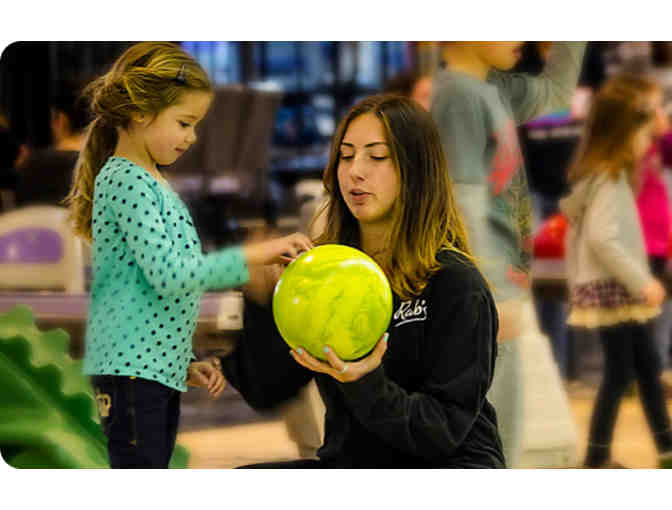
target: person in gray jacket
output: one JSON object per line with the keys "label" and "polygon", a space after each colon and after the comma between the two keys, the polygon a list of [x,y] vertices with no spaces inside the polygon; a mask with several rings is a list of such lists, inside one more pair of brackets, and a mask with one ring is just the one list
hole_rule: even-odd
{"label": "person in gray jacket", "polygon": [[524,360],[521,355],[522,337],[538,327],[528,319],[534,317],[529,281],[531,262],[532,229],[531,200],[515,125],[568,106],[577,83],[585,49],[585,42],[558,42],[542,45],[549,54],[541,75],[508,72],[521,57],[522,42],[493,42],[443,42],[442,55],[445,65],[435,76],[431,113],[437,125],[454,183],[459,208],[464,217],[474,254],[493,289],[500,321],[498,359],[490,397],[496,409],[508,467],[520,467],[523,450],[524,423],[528,418],[524,404]]}
{"label": "person in gray jacket", "polygon": [[569,171],[569,180],[572,186],[569,196],[560,201],[560,207],[571,223],[567,239],[567,270],[570,295],[570,312],[567,323],[575,327],[597,329],[605,357],[604,375],[592,414],[585,467],[623,467],[611,459],[610,450],[615,422],[622,397],[634,377],[638,381],[640,397],[658,450],[661,467],[672,467],[672,432],[660,377],[661,366],[652,333],[652,321],[659,313],[665,292],[661,284],[650,272],[641,228],[632,188],[632,178],[637,164],[650,144],[651,136],[663,125],[662,92],[657,83],[645,77],[633,75],[622,75],[610,79],[599,91],[591,108],[581,143]]}

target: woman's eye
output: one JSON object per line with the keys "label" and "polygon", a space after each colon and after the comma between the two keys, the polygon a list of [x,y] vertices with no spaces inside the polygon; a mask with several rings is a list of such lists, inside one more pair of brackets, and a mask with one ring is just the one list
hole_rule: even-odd
{"label": "woman's eye", "polygon": [[343,160],[349,160],[353,158],[353,155],[348,155],[340,154],[340,159]]}
{"label": "woman's eye", "polygon": [[375,160],[383,160],[387,159],[388,156],[373,156],[372,154],[371,158]]}
{"label": "woman's eye", "polygon": [[189,127],[189,124],[185,122],[180,121],[180,123],[179,121],[180,126],[184,128]]}

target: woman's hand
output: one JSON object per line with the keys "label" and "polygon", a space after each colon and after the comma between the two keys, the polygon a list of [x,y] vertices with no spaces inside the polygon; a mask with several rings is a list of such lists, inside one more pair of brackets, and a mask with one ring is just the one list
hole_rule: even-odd
{"label": "woman's hand", "polygon": [[226,380],[223,375],[220,368],[212,360],[191,362],[187,370],[187,386],[207,388],[209,393],[212,398],[218,398],[226,387]]}
{"label": "woman's hand", "polygon": [[248,265],[285,263],[289,263],[302,252],[307,251],[313,248],[312,241],[305,235],[298,232],[287,236],[275,239],[247,244],[243,247]]}
{"label": "woman's hand", "polygon": [[340,382],[351,382],[357,380],[376,369],[381,363],[383,356],[386,351],[389,334],[385,333],[371,353],[366,357],[356,362],[346,362],[340,359],[331,348],[325,346],[325,352],[328,360],[328,364],[320,361],[308,354],[305,350],[300,348],[290,351],[295,360],[304,367],[314,371],[324,373],[329,375]]}

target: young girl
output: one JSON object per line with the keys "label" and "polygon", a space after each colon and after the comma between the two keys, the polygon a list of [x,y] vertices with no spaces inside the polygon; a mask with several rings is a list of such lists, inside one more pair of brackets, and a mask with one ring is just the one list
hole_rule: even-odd
{"label": "young girl", "polygon": [[[327,224],[315,244],[338,243],[356,247],[374,258],[386,273],[394,291],[394,311],[388,331],[371,353],[362,359],[345,363],[327,348],[328,363],[318,361],[300,348],[290,353],[273,324],[270,307],[271,293],[277,277],[255,278],[247,295],[255,300],[246,304],[245,337],[233,354],[221,360],[227,378],[254,407],[270,407],[293,395],[314,377],[326,407],[325,442],[318,452],[318,458],[258,466],[289,468],[351,468],[504,467],[495,411],[485,397],[492,380],[497,346],[497,312],[487,284],[473,263],[462,223],[455,204],[438,133],[429,113],[413,100],[395,96],[373,96],[355,105],[341,122],[333,139],[330,157],[323,179],[329,198],[324,215]],[[401,311],[406,309],[422,310],[411,322]]]}
{"label": "young girl", "polygon": [[93,270],[84,371],[92,376],[113,468],[167,468],[177,434],[180,393],[186,390],[186,384],[207,387],[214,398],[225,388],[222,374],[207,362],[192,362],[191,337],[195,329],[202,291],[209,288],[229,288],[244,284],[248,278],[248,265],[287,261],[312,245],[302,234],[204,255],[188,210],[161,175],[157,165],[170,165],[196,141],[195,127],[205,115],[212,99],[212,87],[204,70],[176,45],[165,43],[140,43],[129,48],[107,73],[88,86],[94,118],[77,165],[74,183],[68,198],[76,232],[92,244]]}
{"label": "young girl", "polygon": [[658,84],[644,77],[625,75],[610,79],[595,97],[585,128],[584,136],[568,175],[573,188],[569,196],[561,201],[561,208],[570,221],[567,243],[567,272],[570,291],[570,313],[567,323],[572,326],[597,329],[605,354],[605,371],[592,415],[588,448],[585,463],[586,467],[617,467],[610,457],[610,448],[617,412],[623,395],[634,376],[639,384],[639,394],[660,455],[660,466],[669,467],[672,463],[672,433],[660,379],[660,363],[651,330],[652,321],[659,313],[665,293],[659,281],[651,275],[632,186],[633,175],[636,165],[650,144],[651,136],[662,114],[662,95]]}

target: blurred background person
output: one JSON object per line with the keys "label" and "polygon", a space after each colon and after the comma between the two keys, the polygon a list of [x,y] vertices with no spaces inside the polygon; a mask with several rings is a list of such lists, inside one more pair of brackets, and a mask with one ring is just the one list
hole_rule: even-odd
{"label": "blurred background person", "polygon": [[653,320],[659,313],[666,292],[659,280],[651,274],[632,187],[638,161],[645,153],[654,134],[664,125],[661,88],[654,80],[634,75],[621,75],[611,79],[600,89],[593,102],[581,144],[569,171],[569,178],[572,188],[570,195],[561,201],[561,208],[570,221],[567,272],[570,290],[570,312],[567,323],[574,327],[597,329],[605,357],[604,375],[593,411],[584,466],[592,468],[603,467],[623,467],[611,459],[611,445],[616,418],[622,397],[634,377],[638,382],[641,400],[658,450],[660,467],[672,467],[672,433],[660,377],[660,360],[654,342],[652,331]]}
{"label": "blurred background person", "polygon": [[16,188],[17,175],[16,174],[16,165],[20,152],[20,147],[18,142],[13,136],[7,127],[0,127],[0,211],[5,211],[14,207],[14,195]]}
{"label": "blurred background person", "polygon": [[21,166],[17,175],[16,196],[16,206],[37,205],[62,205],[62,201],[67,195],[71,185],[74,167],[85,139],[85,129],[90,119],[89,113],[85,102],[81,97],[82,85],[74,82],[66,82],[59,87],[60,92],[52,98],[50,110],[50,128],[52,144],[45,148],[34,150]]}
{"label": "blurred background person", "polygon": [[389,80],[384,88],[383,92],[392,94],[396,94],[404,96],[414,100],[427,110],[430,109],[433,90],[433,76],[429,73],[423,73],[416,70],[408,70],[400,72]]}
{"label": "blurred background person", "polygon": [[[558,213],[558,201],[568,191],[567,169],[580,138],[591,97],[606,77],[602,43],[589,42],[586,47],[582,69],[570,103],[563,108],[521,125],[518,129],[532,200],[533,228],[535,239],[535,258],[557,258],[551,262],[562,262],[562,248],[543,244],[554,240],[553,236],[547,236],[548,230],[554,228]],[[572,379],[576,374],[572,347],[574,340],[566,325],[567,309],[566,295],[555,285],[537,285],[533,289],[534,301],[540,328],[550,339],[554,358],[564,379]],[[543,70],[550,49],[548,43],[527,43],[523,48],[521,60],[514,69],[518,72],[525,72],[537,75]]]}
{"label": "blurred background person", "polygon": [[[669,366],[669,358],[670,338],[672,334],[672,308],[670,279],[667,267],[669,256],[672,224],[667,185],[663,177],[663,169],[661,149],[659,140],[655,140],[638,166],[634,181],[634,189],[651,272],[664,285],[666,292],[666,298],[662,306],[662,313],[654,321],[653,331],[663,370]],[[667,128],[667,119],[664,115],[662,128]]]}
{"label": "blurred background person", "polygon": [[523,446],[523,426],[526,418],[524,400],[523,373],[525,361],[521,355],[522,336],[536,329],[537,325],[528,323],[532,309],[529,281],[532,235],[531,201],[516,126],[538,116],[561,108],[570,102],[582,63],[585,43],[554,43],[543,71],[538,77],[523,73],[505,73],[514,67],[522,55],[523,42],[449,42],[443,44],[444,68],[436,74],[431,112],[439,129],[453,179],[460,209],[464,216],[474,253],[494,291],[500,318],[499,347],[495,377],[489,395],[496,409],[508,467],[517,467]]}

